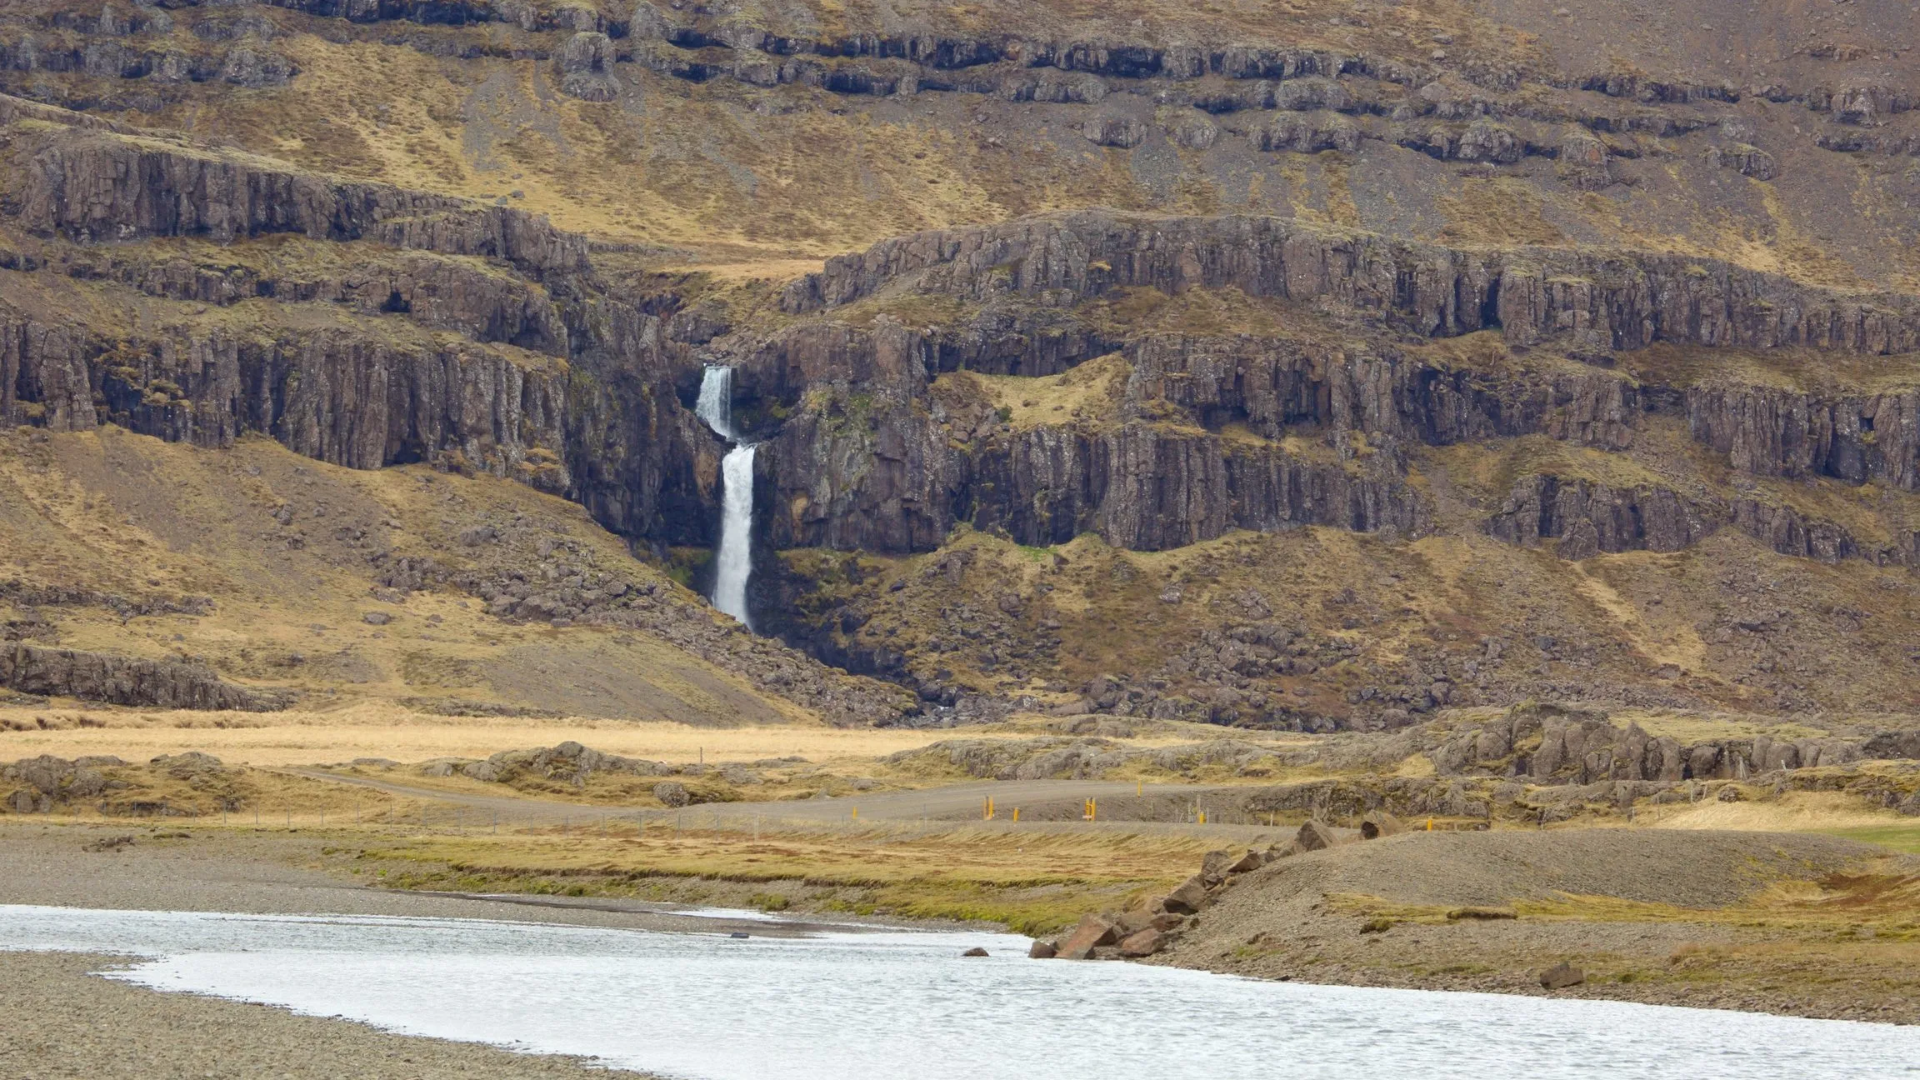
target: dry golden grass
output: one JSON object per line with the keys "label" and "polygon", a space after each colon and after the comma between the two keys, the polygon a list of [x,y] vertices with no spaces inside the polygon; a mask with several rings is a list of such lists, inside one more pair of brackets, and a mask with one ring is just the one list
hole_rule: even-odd
{"label": "dry golden grass", "polygon": [[[366,702],[328,712],[295,711],[255,714],[99,709],[0,708],[0,759],[9,760],[46,753],[65,758],[109,753],[131,761],[190,750],[205,751],[228,763],[263,767],[333,763],[360,757],[380,757],[410,763],[445,757],[482,758],[503,750],[526,749],[574,740],[602,752],[671,763],[741,761],[799,755],[816,764],[863,761],[926,745],[941,734],[902,729],[833,729],[816,726],[760,726],[723,729],[583,717],[549,719],[448,717],[412,711],[384,702]],[[1019,737],[981,733],[978,737]]]}
{"label": "dry golden grass", "polygon": [[[506,480],[438,473],[422,465],[362,472],[305,460],[266,438],[245,438],[230,450],[211,452],[107,428],[34,442],[0,435],[0,580],[89,589],[133,598],[203,596],[214,602],[205,614],[157,614],[124,620],[108,607],[81,605],[43,606],[40,611],[58,630],[45,644],[153,658],[194,657],[230,679],[300,690],[305,708],[324,713],[344,701],[452,700],[560,713],[715,724],[812,722],[811,713],[755,689],[744,679],[645,632],[508,623],[485,614],[480,600],[452,591],[415,591],[401,600],[381,599],[369,553],[379,549],[449,567],[508,554],[447,543],[464,525],[520,518],[545,535],[571,542],[595,565],[690,605],[701,603],[658,569],[635,560],[621,540],[592,522],[581,507]],[[272,516],[283,504],[295,514],[285,527]],[[373,626],[364,617],[377,611],[391,621]],[[342,529],[362,534],[358,542],[340,538]]]}
{"label": "dry golden grass", "polygon": [[1867,805],[1863,800],[1838,792],[1793,791],[1765,801],[1713,802],[1656,807],[1638,815],[1644,823],[1657,828],[1797,832],[1826,832],[1890,826],[1909,821],[1886,809]]}
{"label": "dry golden grass", "polygon": [[1076,420],[1107,421],[1118,420],[1118,406],[1130,368],[1123,356],[1114,354],[1088,361],[1058,375],[1046,377],[989,376],[971,372],[959,372],[941,376],[935,389],[936,394],[958,390],[970,397],[977,396],[1002,413],[1016,429],[1065,424]]}
{"label": "dry golden grass", "polygon": [[[1644,923],[1682,922],[1799,931],[1841,931],[1848,937],[1857,929],[1873,927],[1886,936],[1920,942],[1920,876],[1912,875],[1910,862],[1897,856],[1869,860],[1850,872],[1825,874],[1817,880],[1785,879],[1771,881],[1746,898],[1723,907],[1689,907],[1624,899],[1612,896],[1561,893],[1548,897],[1516,898],[1502,908],[1482,909],[1389,901],[1379,897],[1354,894],[1329,895],[1330,906],[1345,913],[1386,918],[1396,922],[1435,923],[1478,917],[1520,918],[1533,920]],[[1500,914],[1490,916],[1479,913],[1490,910]]]}
{"label": "dry golden grass", "polygon": [[619,824],[592,828],[517,830],[511,834],[415,835],[398,842],[370,838],[365,858],[386,885],[447,890],[643,896],[676,878],[784,887],[805,891],[809,907],[922,917],[994,921],[1035,934],[1065,926],[1087,910],[1118,906],[1165,889],[1192,873],[1212,841],[1178,834],[1070,831],[1038,827],[931,829],[909,826],[841,826],[712,832],[684,829],[662,822],[643,827]]}

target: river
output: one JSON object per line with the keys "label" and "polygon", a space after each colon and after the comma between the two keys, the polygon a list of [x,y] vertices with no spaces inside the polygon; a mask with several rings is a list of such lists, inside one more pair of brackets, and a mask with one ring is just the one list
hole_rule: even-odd
{"label": "river", "polygon": [[[1130,963],[1027,960],[1027,939],[994,933],[848,928],[795,937],[659,932],[513,922],[348,916],[272,916],[0,906],[0,948],[126,953],[143,959],[114,976],[161,991],[189,991],[360,1020],[390,1031],[599,1058],[603,1063],[689,1080],[1128,1080],[1295,1078],[1306,1080],[1649,1078],[1920,1077],[1920,1028],[1608,1002],[1275,983]],[[959,956],[976,945],[992,954],[984,959]]]}

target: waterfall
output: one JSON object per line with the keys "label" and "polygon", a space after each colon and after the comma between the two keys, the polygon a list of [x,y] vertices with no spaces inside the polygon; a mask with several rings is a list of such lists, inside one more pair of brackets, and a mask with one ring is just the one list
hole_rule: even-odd
{"label": "waterfall", "polygon": [[715,607],[751,628],[746,599],[746,588],[751,571],[751,532],[752,522],[754,445],[740,442],[731,422],[732,369],[724,366],[707,366],[696,403],[696,414],[723,438],[735,444],[722,461],[722,517],[720,542],[715,562],[716,572],[711,601]]}
{"label": "waterfall", "polygon": [[734,617],[751,629],[746,600],[746,586],[751,570],[750,536],[752,521],[754,445],[735,445],[722,462],[723,496],[723,518],[712,602],[720,610]]}
{"label": "waterfall", "polygon": [[731,423],[732,368],[724,366],[706,366],[695,409],[696,415],[721,437],[731,442],[738,441]]}

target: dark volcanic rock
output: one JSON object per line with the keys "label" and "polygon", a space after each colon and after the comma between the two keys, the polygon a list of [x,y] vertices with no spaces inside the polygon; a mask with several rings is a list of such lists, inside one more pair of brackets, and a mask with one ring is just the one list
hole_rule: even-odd
{"label": "dark volcanic rock", "polygon": [[1086,210],[973,229],[922,233],[883,242],[862,253],[832,258],[824,270],[790,286],[782,301],[790,312],[814,311],[859,299],[895,279],[916,275],[922,290],[976,300],[1007,292],[1093,296],[1121,287],[1150,286],[1170,293],[1196,285],[1236,287],[1249,295],[1303,300],[1324,297],[1361,311],[1374,312],[1419,334],[1442,337],[1497,327],[1513,343],[1530,345],[1564,333],[1608,349],[1633,350],[1658,342],[1758,348],[1797,346],[1879,354],[1910,352],[1920,345],[1920,303],[1908,297],[1834,292],[1710,260],[1636,253],[1600,254],[1550,249],[1471,251],[1363,234],[1333,233],[1286,219],[1261,217],[1151,218]]}
{"label": "dark volcanic rock", "polygon": [[0,685],[25,693],[78,698],[132,706],[209,710],[274,711],[288,707],[295,695],[290,692],[258,690],[227,683],[205,667],[179,662],[146,660],[80,651],[29,646],[22,642],[0,648]]}
{"label": "dark volcanic rock", "polygon": [[1544,538],[1562,538],[1557,552],[1564,558],[1581,559],[1603,552],[1634,550],[1677,551],[1692,545],[1712,530],[1719,513],[1694,507],[1672,490],[1654,487],[1618,489],[1584,480],[1569,480],[1548,474],[1524,478],[1487,526],[1491,534],[1512,543],[1532,545]]}

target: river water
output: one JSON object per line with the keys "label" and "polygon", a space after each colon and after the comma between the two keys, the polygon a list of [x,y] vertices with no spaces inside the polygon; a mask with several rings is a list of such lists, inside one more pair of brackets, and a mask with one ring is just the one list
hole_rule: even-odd
{"label": "river water", "polygon": [[[0,906],[0,947],[132,953],[148,958],[116,977],[160,990],[198,992],[358,1020],[404,1033],[595,1057],[606,1063],[688,1080],[1229,1080],[1278,1077],[1353,1080],[1675,1078],[1720,1080],[1920,1076],[1920,1029],[1607,1002],[1272,983],[1126,963],[1027,960],[1026,939],[990,933],[845,930],[801,938],[673,933],[472,920],[264,916]],[[958,956],[973,945],[991,951],[985,960]]]}

